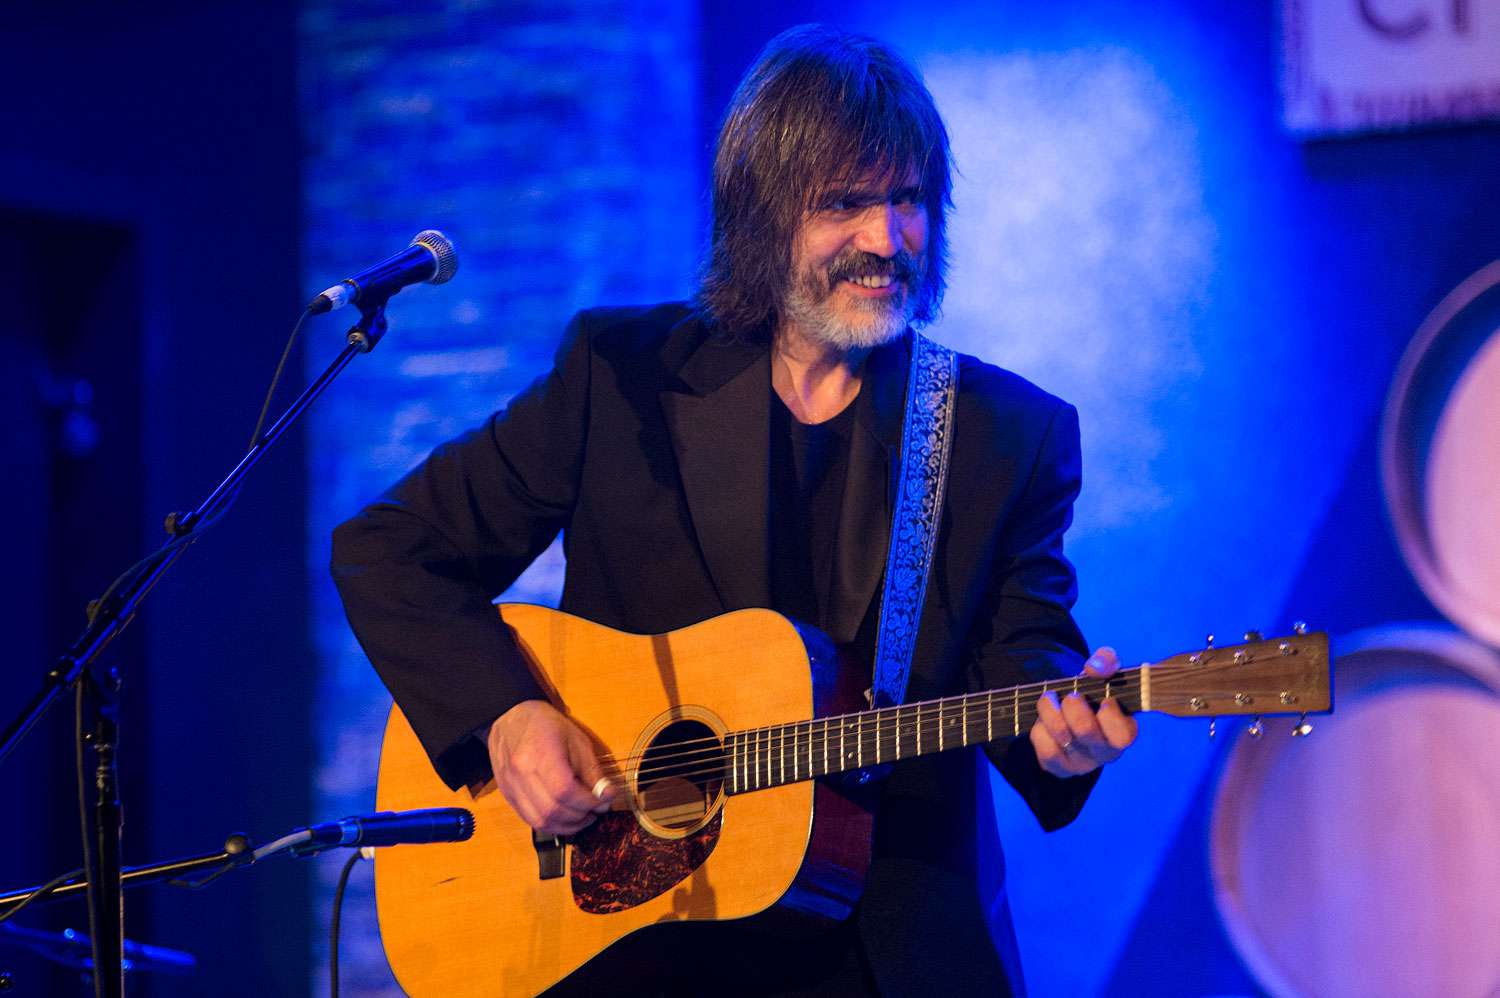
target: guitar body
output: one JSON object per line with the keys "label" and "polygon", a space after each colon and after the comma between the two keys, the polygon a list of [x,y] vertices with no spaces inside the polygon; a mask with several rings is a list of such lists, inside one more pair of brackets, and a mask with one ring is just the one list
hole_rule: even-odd
{"label": "guitar body", "polygon": [[[721,735],[859,708],[857,672],[840,666],[828,641],[765,609],[739,611],[664,635],[630,635],[546,608],[513,604],[500,609],[553,701],[592,736],[632,806],[610,812],[566,846],[540,846],[491,783],[453,793],[438,779],[403,714],[392,709],[382,749],[377,800],[381,811],[450,806],[472,810],[476,829],[468,842],[382,848],[376,859],[376,895],[384,948],[400,985],[412,995],[534,995],[556,983],[627,934],[664,922],[738,919],[774,909],[814,920],[844,918],[857,898],[869,860],[870,815],[826,781],[802,781],[731,796],[716,749]],[[652,766],[653,755],[679,759],[684,748],[703,747],[706,764],[683,772],[683,766]]]}
{"label": "guitar body", "polygon": [[412,996],[534,995],[553,986],[628,934],[667,922],[733,920],[773,912],[800,922],[845,918],[859,895],[869,863],[871,816],[827,777],[1020,735],[1034,723],[1040,697],[1064,692],[1181,717],[1257,716],[1301,714],[1295,733],[1308,734],[1306,715],[1333,709],[1327,635],[1296,627],[1294,635],[1187,653],[1101,677],[1079,675],[868,710],[859,692],[862,669],[841,663],[827,639],[768,610],[742,610],[665,634],[635,636],[541,607],[510,604],[499,609],[551,699],[593,738],[601,763],[621,791],[614,808],[566,844],[552,838],[540,844],[491,783],[453,793],[440,781],[403,714],[392,709],[382,750],[377,801],[381,811],[460,806],[474,815],[474,834],[465,842],[390,847],[376,854],[376,895],[385,952],[400,984]]}

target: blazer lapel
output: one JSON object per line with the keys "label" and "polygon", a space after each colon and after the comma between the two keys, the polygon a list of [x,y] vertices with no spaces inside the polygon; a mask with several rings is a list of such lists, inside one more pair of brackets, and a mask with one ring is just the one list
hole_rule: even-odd
{"label": "blazer lapel", "polygon": [[888,548],[896,465],[899,453],[909,359],[909,336],[870,353],[858,402],[835,546],[835,603],[830,620],[833,640],[842,643],[853,642],[875,596],[883,575]]}
{"label": "blazer lapel", "polygon": [[770,606],[768,555],[768,480],[770,368],[766,348],[705,338],[677,373],[686,390],[660,391],[659,400],[672,441],[694,532],[724,610]]}

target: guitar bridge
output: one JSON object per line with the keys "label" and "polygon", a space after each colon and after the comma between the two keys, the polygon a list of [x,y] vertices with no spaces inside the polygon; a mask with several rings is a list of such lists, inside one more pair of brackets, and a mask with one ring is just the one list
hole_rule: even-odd
{"label": "guitar bridge", "polygon": [[564,877],[566,864],[565,841],[560,837],[547,835],[533,830],[533,842],[537,855],[539,867],[539,879],[544,880]]}

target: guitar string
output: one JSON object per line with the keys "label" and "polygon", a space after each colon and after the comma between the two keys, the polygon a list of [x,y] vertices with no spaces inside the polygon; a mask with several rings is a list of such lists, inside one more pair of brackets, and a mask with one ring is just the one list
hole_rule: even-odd
{"label": "guitar string", "polygon": [[[831,722],[840,719],[872,718],[869,723],[880,725],[893,721],[892,715],[903,711],[915,714],[918,708],[931,708],[934,712],[967,700],[972,708],[986,709],[995,698],[1028,695],[1032,691],[1066,694],[1074,692],[1074,681],[1070,679],[1052,679],[1006,688],[969,694],[963,694],[865,711],[860,711],[734,731],[729,734],[748,735],[773,732],[803,724]],[[1175,680],[1190,675],[1195,678],[1232,670],[1243,670],[1246,662],[1218,661],[1206,663],[1182,665],[1151,664],[1152,685],[1156,687],[1153,703],[1171,704],[1163,695],[1171,695],[1163,687]],[[1076,692],[1094,694],[1103,692],[1109,686],[1138,683],[1140,667],[1123,669],[1109,677],[1079,676]],[[712,748],[723,744],[717,735],[675,742],[674,749],[697,744]],[[601,763],[627,764],[640,761],[643,755],[629,755],[619,758],[606,754],[600,757]],[[903,718],[893,718],[899,726]],[[1176,703],[1190,703],[1189,698]],[[1127,688],[1123,692],[1135,692]]]}
{"label": "guitar string", "polygon": [[[768,774],[758,785],[735,789],[734,793],[749,792],[776,787],[858,769],[858,764],[815,773],[809,772],[805,775],[797,775],[791,780],[785,779],[784,773],[771,777],[769,767],[773,760],[761,755],[752,761],[747,760],[747,772]],[[698,779],[728,781],[728,757],[721,755],[713,764],[675,774],[676,778],[692,781]],[[628,801],[616,803],[612,810],[632,810]],[[967,746],[956,742],[950,749],[956,749]],[[900,761],[901,756],[887,761]],[[614,773],[615,777],[624,777],[619,773]],[[711,760],[700,760],[707,763]],[[930,754],[930,750],[922,754]]]}
{"label": "guitar string", "polygon": [[[826,731],[838,722],[855,721],[854,728],[857,737],[867,737],[873,732],[877,740],[899,728],[920,724],[924,735],[928,734],[928,724],[935,724],[933,734],[940,732],[942,721],[967,723],[976,711],[985,719],[994,707],[997,696],[1012,699],[1028,688],[1039,689],[1055,685],[1054,693],[1073,693],[1073,680],[1047,680],[1012,688],[942,698],[877,710],[831,716],[731,732],[742,739],[760,737],[768,743],[775,742],[775,752],[784,752],[783,742],[801,734],[817,735],[813,726],[822,725]],[[720,759],[725,751],[721,738],[714,736],[674,743],[675,751],[664,751],[655,756],[656,766],[641,770],[656,773],[691,763],[693,756]],[[1133,668],[1105,678],[1081,676],[1077,688],[1078,693],[1097,694],[1114,685],[1124,686],[1139,678],[1139,668]],[[1240,663],[1224,662],[1191,666],[1155,667],[1190,672],[1195,676],[1242,667]],[[600,764],[620,766],[640,762],[644,756],[632,755],[620,759],[610,756],[601,757]],[[1152,703],[1167,706],[1190,703],[1193,697],[1178,699],[1156,695]],[[1158,678],[1159,686],[1175,677],[1166,674]],[[1006,706],[1001,716],[1009,720],[1011,707]],[[687,746],[701,746],[684,752],[679,750]],[[1127,695],[1135,691],[1128,688],[1121,691]],[[930,717],[924,710],[932,707]],[[924,709],[919,718],[918,706]]]}
{"label": "guitar string", "polygon": [[[990,722],[991,717],[1009,722],[1012,715],[1011,697],[993,698],[978,693],[974,699],[952,698],[952,702],[937,701],[941,706],[919,714],[908,705],[860,714],[837,715],[732,732],[742,743],[748,738],[760,738],[765,744],[757,753],[783,753],[789,747],[795,753],[818,738],[820,744],[848,735],[860,740],[877,742],[883,747],[887,741],[898,740],[901,735],[939,738],[946,727],[965,727]],[[651,764],[640,768],[641,777],[661,778],[675,767],[722,758],[727,750],[719,738],[706,738],[676,743],[675,748],[690,744],[699,746],[688,751],[662,752],[651,757]],[[1035,704],[1029,701],[1022,709],[1022,714],[1035,713]],[[627,762],[642,762],[645,756],[629,756]],[[1080,684],[1079,693],[1099,692],[1089,690]],[[898,710],[900,715],[880,716]],[[869,718],[851,724],[850,719]]]}
{"label": "guitar string", "polygon": [[[821,732],[808,729],[797,733],[808,738],[773,740],[744,754],[733,753],[721,747],[696,753],[694,758],[681,758],[667,765],[642,767],[636,774],[637,781],[652,781],[669,778],[713,777],[725,773],[733,755],[736,762],[743,760],[748,771],[760,770],[772,764],[785,769],[784,755],[791,753],[794,757],[794,773],[819,767],[817,755],[819,749],[834,740],[830,732],[825,739]],[[885,729],[864,733],[859,739],[865,750],[885,755],[888,750],[891,758],[882,762],[914,757],[917,753],[899,751],[891,730]],[[993,739],[983,738],[966,739],[957,735],[951,747],[956,748],[985,743]],[[971,713],[968,719],[978,727],[980,722],[988,719],[988,712]],[[830,768],[817,776],[861,767],[854,766]],[[923,734],[936,740],[937,729],[924,727]],[[1010,721],[1012,716],[1008,709],[1002,714],[997,712],[996,719]],[[1022,716],[1028,727],[1035,717],[1028,711],[1023,711]],[[904,733],[910,738],[915,733],[912,729]],[[930,754],[931,749],[920,754]]]}
{"label": "guitar string", "polygon": [[[729,732],[730,735],[766,735],[803,725],[832,725],[836,722],[855,723],[867,732],[869,728],[889,730],[910,720],[915,720],[921,707],[921,722],[938,719],[939,713],[958,715],[962,703],[968,700],[968,706],[962,709],[986,711],[995,699],[1026,695],[1022,690],[1058,683],[1058,689],[1046,690],[1055,693],[1073,693],[1073,680],[1048,680],[985,693],[968,693],[872,710],[816,717],[777,725],[766,725]],[[686,746],[702,746],[703,750],[717,749],[724,742],[717,734],[701,738],[686,738],[671,744],[674,750]],[[1125,680],[1090,678],[1079,682],[1079,693],[1102,693],[1106,684],[1125,687]],[[646,757],[644,753],[622,756],[602,755],[597,757],[601,764],[630,764]],[[692,753],[664,752],[656,758],[674,758]],[[926,713],[932,707],[932,716]],[[1096,684],[1094,690],[1088,683]]]}
{"label": "guitar string", "polygon": [[[770,732],[800,724],[832,722],[842,719],[851,720],[858,718],[874,719],[860,724],[890,722],[892,713],[906,711],[914,716],[920,707],[924,714],[929,707],[935,715],[945,705],[953,707],[967,699],[972,707],[980,700],[1029,696],[1028,690],[1069,694],[1073,692],[1073,679],[1041,681],[998,690],[957,695],[883,708],[832,715],[775,725],[737,730],[729,734],[745,735]],[[1094,677],[1080,677],[1078,693],[1100,693],[1109,685],[1124,686],[1139,679],[1139,669],[1130,669],[1105,679]],[[722,744],[719,736],[710,736],[673,743],[674,748],[692,745],[716,746]],[[618,758],[608,755],[600,756],[600,762],[632,763],[640,761],[644,756],[637,754]]]}
{"label": "guitar string", "polygon": [[[804,758],[816,761],[814,748],[832,744],[834,730],[819,730],[825,719],[816,719],[791,725],[753,730],[765,733],[763,742],[744,755],[747,772],[776,764],[784,768],[784,758],[789,748],[794,757],[794,772],[799,772]],[[688,752],[667,755],[668,762],[640,768],[636,779],[657,780],[670,777],[689,779],[723,775],[729,762],[731,751],[716,741],[712,746]],[[920,723],[922,736],[938,738],[942,724],[952,727],[962,724],[988,725],[991,720],[990,704],[972,702],[965,710],[948,712],[941,718],[924,716]],[[896,759],[910,757],[896,751],[900,735],[916,736],[917,724],[905,724],[899,733],[890,725],[864,726],[856,735],[857,743],[882,752],[889,748]],[[1191,704],[1193,697],[1174,696],[1166,698],[1153,698],[1153,702],[1169,707]],[[1014,724],[1012,706],[1007,705],[994,713],[994,719]],[[1020,713],[1028,725],[1036,718],[1034,704],[1026,704]],[[988,742],[989,738],[966,739],[960,734],[952,747]]]}
{"label": "guitar string", "polygon": [[[666,773],[643,769],[637,776],[637,781],[650,771],[652,781],[667,778],[678,778],[691,781],[699,778],[708,779],[726,779],[730,760],[726,752],[722,750],[683,766],[693,767],[674,773]],[[765,789],[794,782],[800,782],[819,776],[832,775],[862,768],[856,764],[848,767],[833,768],[816,774],[812,773],[788,781],[781,777],[767,776],[761,785],[749,789]],[[771,762],[781,766],[777,759],[776,748],[758,750],[753,758],[746,758],[747,772],[766,771]],[[956,741],[950,748],[955,749],[981,743],[983,739],[966,742]],[[882,748],[893,747],[893,742],[887,738],[877,738]],[[897,756],[893,754],[893,758],[885,761],[899,761],[913,756]],[[866,750],[871,750],[871,740],[867,737],[865,741]],[[609,775],[622,779],[624,774],[616,771]],[[1176,702],[1182,704],[1190,703],[1190,698]],[[1163,701],[1168,705],[1177,705],[1170,701]],[[929,749],[922,755],[932,754]]]}

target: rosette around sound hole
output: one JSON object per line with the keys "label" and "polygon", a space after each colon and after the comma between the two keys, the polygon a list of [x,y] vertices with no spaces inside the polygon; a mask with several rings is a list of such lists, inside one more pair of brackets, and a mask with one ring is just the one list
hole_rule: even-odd
{"label": "rosette around sound hole", "polygon": [[670,721],[648,741],[635,776],[637,809],[643,823],[655,834],[673,837],[689,834],[702,826],[711,817],[722,798],[726,766],[724,746],[719,734],[703,720],[689,718]]}

